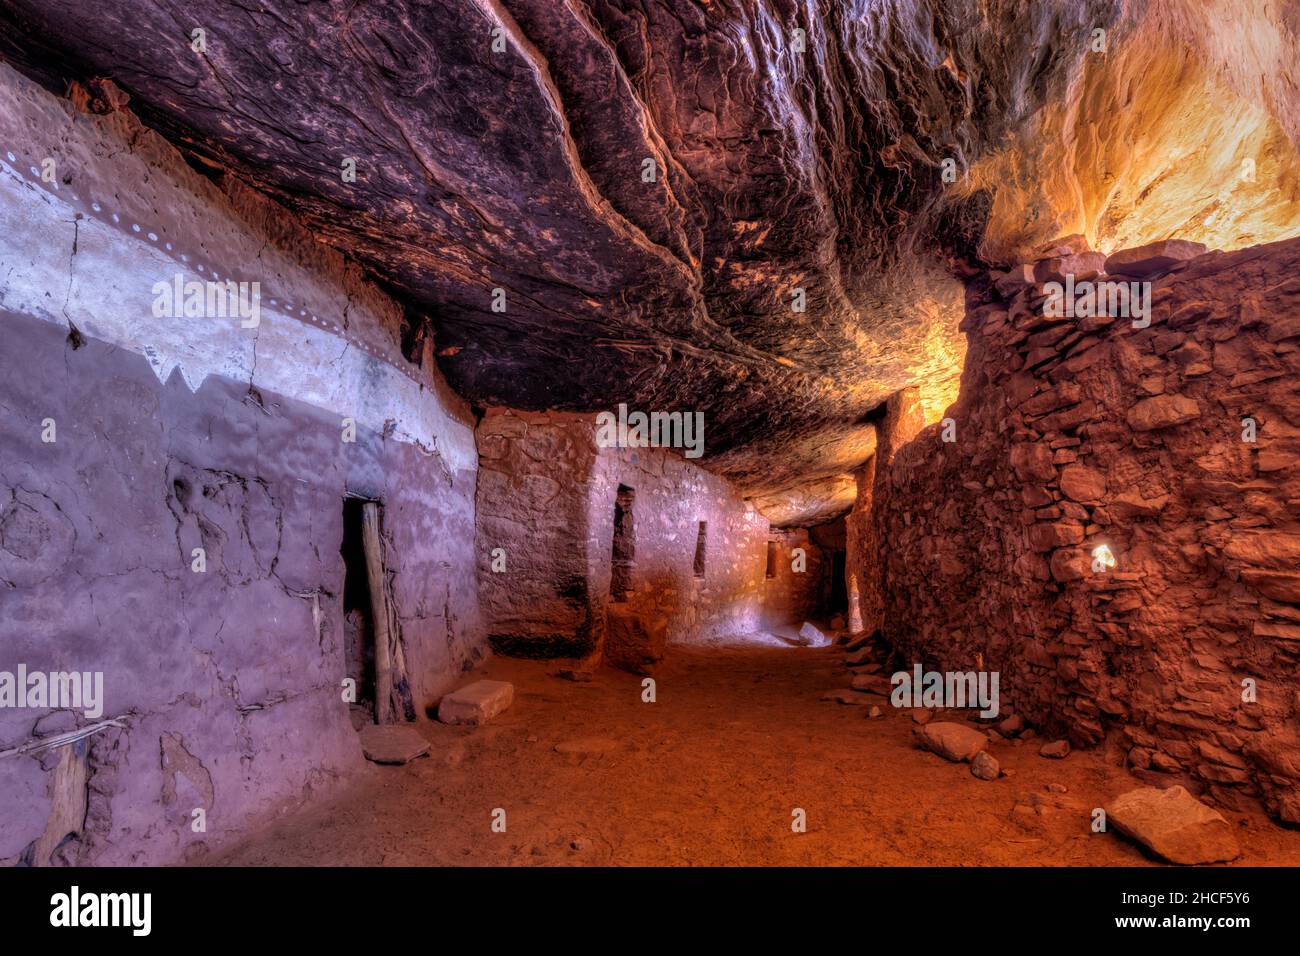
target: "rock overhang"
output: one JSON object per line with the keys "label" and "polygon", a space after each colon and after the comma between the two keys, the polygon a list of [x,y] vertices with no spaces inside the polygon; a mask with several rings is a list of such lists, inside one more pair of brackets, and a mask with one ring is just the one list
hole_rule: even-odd
{"label": "rock overhang", "polygon": [[1053,236],[1082,231],[1103,251],[1175,234],[1225,248],[1292,235],[1300,222],[1296,155],[1295,24],[1258,2],[1237,3],[1218,18],[1183,0],[1022,4],[826,3],[790,10],[744,5],[590,3],[557,9],[538,0],[293,8],[292,24],[274,3],[254,11],[199,2],[184,25],[163,12],[109,0],[90,11],[73,2],[11,3],[5,56],[52,84],[109,76],[137,111],[202,165],[231,172],[291,208],[322,240],[351,254],[404,298],[413,321],[435,328],[440,366],[458,392],[477,404],[594,412],[618,405],[705,413],[705,466],[732,480],[779,524],[814,523],[847,507],[850,472],[872,453],[862,423],[898,388],[921,385],[931,422],[955,394],[965,343],[959,329],[964,264],[1012,264]]}

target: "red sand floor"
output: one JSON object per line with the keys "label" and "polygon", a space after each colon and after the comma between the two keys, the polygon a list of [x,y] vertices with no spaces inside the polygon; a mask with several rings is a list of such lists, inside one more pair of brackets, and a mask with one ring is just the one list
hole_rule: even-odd
{"label": "red sand floor", "polygon": [[[841,649],[673,649],[657,676],[657,703],[641,702],[641,677],[602,669],[589,684],[556,678],[557,663],[493,659],[476,675],[515,682],[514,706],[484,728],[463,728],[423,722],[419,728],[433,743],[430,756],[401,767],[370,767],[366,779],[340,797],[280,820],[232,849],[199,862],[241,865],[566,865],[1032,865],[1149,864],[1153,861],[1119,835],[1090,833],[1090,810],[1116,794],[1142,784],[1100,752],[1075,752],[1062,761],[1038,756],[1039,742],[993,744],[989,750],[1015,775],[988,783],[972,777],[968,767],[913,748],[911,713],[884,705],[884,719],[868,720],[865,708],[821,701],[822,693],[850,682]],[[1300,832],[1283,829],[1260,814],[1224,813],[1238,828],[1243,865],[1300,864]],[[594,738],[611,750],[580,755],[556,752],[557,744]],[[791,832],[792,809],[806,810],[807,833]],[[506,809],[506,833],[491,832],[493,809]],[[1067,787],[1064,794],[1046,790],[1053,783]]]}

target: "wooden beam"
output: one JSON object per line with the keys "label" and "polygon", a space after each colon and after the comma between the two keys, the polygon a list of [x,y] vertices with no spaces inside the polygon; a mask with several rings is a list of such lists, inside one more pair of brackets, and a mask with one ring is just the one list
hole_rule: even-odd
{"label": "wooden beam", "polygon": [[378,725],[392,722],[392,660],[390,650],[390,618],[379,524],[379,506],[377,502],[364,502],[363,507],[363,538],[374,633],[375,663],[375,720]]}

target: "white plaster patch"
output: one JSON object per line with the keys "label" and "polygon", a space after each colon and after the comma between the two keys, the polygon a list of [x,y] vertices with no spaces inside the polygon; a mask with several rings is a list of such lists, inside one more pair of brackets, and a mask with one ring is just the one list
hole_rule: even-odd
{"label": "white plaster patch", "polygon": [[[286,304],[281,311],[263,300],[259,327],[242,329],[238,318],[160,318],[153,316],[154,283],[170,283],[178,273],[187,281],[203,281],[188,265],[188,255],[169,255],[171,243],[159,250],[155,231],[143,234],[137,223],[129,233],[25,180],[18,168],[0,161],[0,200],[12,227],[0,232],[0,305],[61,326],[72,320],[85,334],[144,356],[162,383],[178,368],[186,385],[195,391],[209,375],[218,375],[355,419],[361,426],[381,432],[388,426],[391,439],[437,450],[452,469],[472,469],[477,465],[471,428],[447,416],[436,397],[406,373],[374,355],[370,347],[346,339],[338,323],[329,323]],[[221,272],[198,263],[197,270],[216,277]],[[100,202],[89,207],[100,213]]]}

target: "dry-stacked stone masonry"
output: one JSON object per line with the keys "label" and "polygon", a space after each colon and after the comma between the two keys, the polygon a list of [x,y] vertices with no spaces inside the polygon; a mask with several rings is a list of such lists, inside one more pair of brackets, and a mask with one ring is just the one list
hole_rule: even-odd
{"label": "dry-stacked stone masonry", "polygon": [[[987,277],[970,285],[965,326],[971,342],[960,395],[946,422],[926,427],[875,472],[871,515],[851,515],[851,526],[871,529],[856,558],[862,567],[878,561],[881,605],[864,601],[865,627],[880,626],[902,656],[944,669],[1000,670],[1004,709],[1081,744],[1117,744],[1136,773],[1163,784],[1179,782],[1228,807],[1258,799],[1280,820],[1300,824],[1300,460],[1300,322],[1300,240],[1185,258],[1199,250],[1170,245],[1109,258],[1110,278],[1153,282],[1149,327],[1122,317],[1053,318],[1043,314],[1044,282],[1077,267],[1079,280],[1096,279],[1101,260],[1077,242],[1036,267]],[[907,411],[902,395],[881,427],[886,446]]]}

